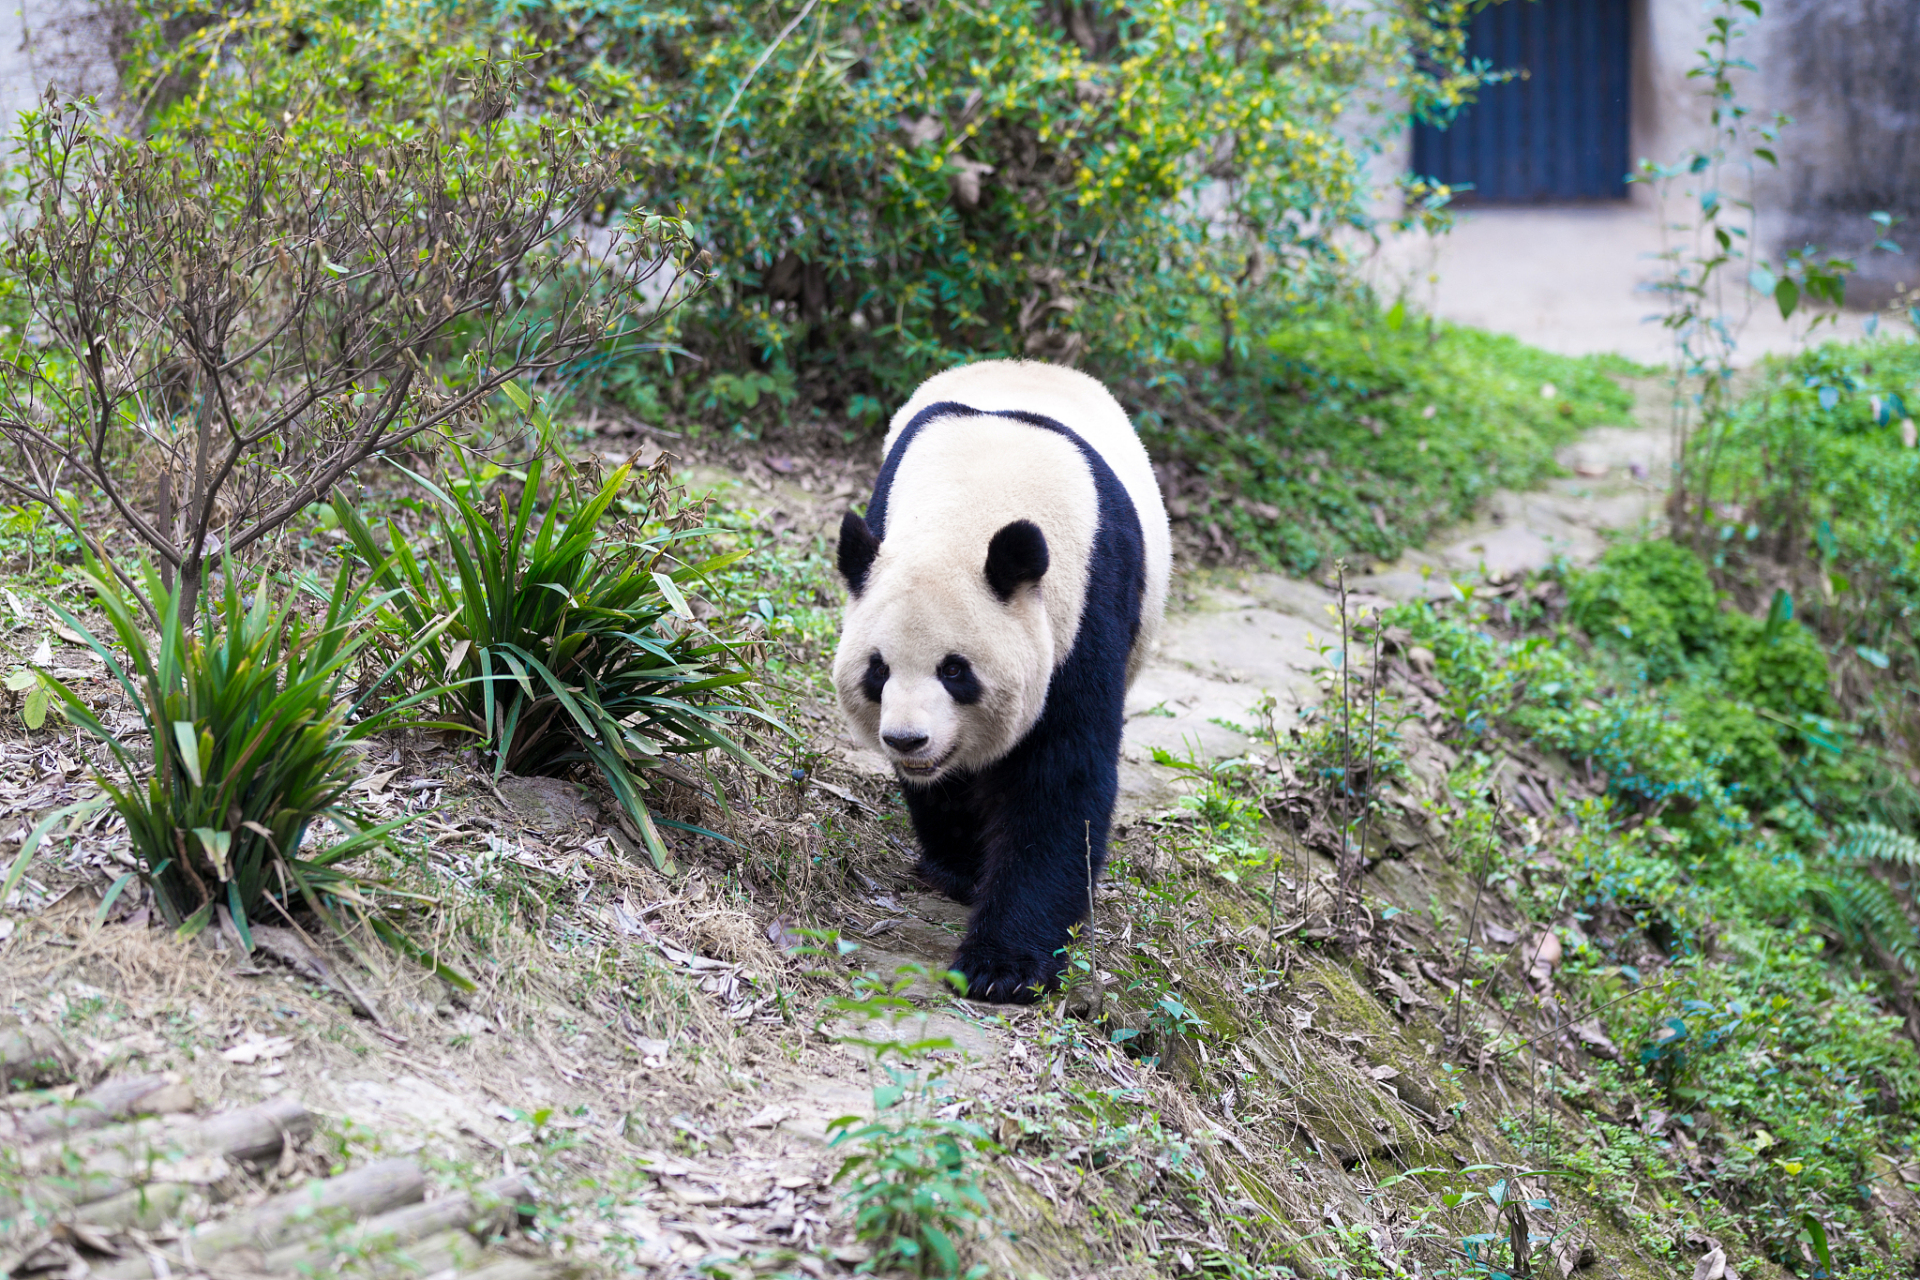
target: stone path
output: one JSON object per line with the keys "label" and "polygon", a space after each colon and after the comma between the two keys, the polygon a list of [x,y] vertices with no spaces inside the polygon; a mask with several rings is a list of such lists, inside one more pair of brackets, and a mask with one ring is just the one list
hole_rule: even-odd
{"label": "stone path", "polygon": [[[1123,810],[1162,806],[1171,794],[1167,770],[1151,765],[1151,749],[1219,758],[1244,751],[1248,739],[1216,721],[1249,724],[1251,707],[1266,694],[1275,697],[1278,724],[1321,698],[1312,673],[1324,665],[1313,645],[1338,642],[1335,592],[1324,583],[1254,572],[1185,578],[1186,601],[1173,600],[1158,652],[1130,692],[1122,782]],[[1558,555],[1576,564],[1590,563],[1605,549],[1608,535],[1656,522],[1671,449],[1665,429],[1603,426],[1560,451],[1558,461],[1572,473],[1531,492],[1498,491],[1474,521],[1440,535],[1428,548],[1352,576],[1349,596],[1378,604],[1447,595],[1451,579],[1499,578],[1545,567]]]}

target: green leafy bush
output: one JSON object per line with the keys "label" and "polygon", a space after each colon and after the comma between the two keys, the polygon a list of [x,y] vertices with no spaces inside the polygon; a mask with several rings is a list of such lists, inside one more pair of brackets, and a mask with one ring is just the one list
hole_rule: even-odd
{"label": "green leafy bush", "polygon": [[1409,6],[1396,0],[1155,0],[1137,6],[817,0],[746,8],[715,0],[664,7],[623,0],[551,0],[504,9],[393,0],[290,4],[232,23],[203,0],[154,9],[136,39],[138,66],[156,90],[198,81],[158,114],[163,128],[180,132],[324,121],[366,103],[400,133],[435,115],[437,97],[463,89],[453,52],[509,47],[536,51],[544,79],[525,128],[565,121],[641,158],[607,189],[611,225],[635,206],[679,209],[713,261],[713,284],[682,311],[673,341],[702,358],[691,366],[677,350],[608,349],[568,374],[598,376],[627,401],[758,431],[785,395],[745,394],[740,378],[758,375],[849,422],[877,424],[883,406],[939,366],[988,355],[1033,355],[1134,371],[1168,361],[1198,319],[1230,328],[1248,300],[1317,298],[1342,274],[1333,229],[1367,222],[1362,159],[1412,111],[1445,116],[1480,80],[1462,55],[1467,0]]}
{"label": "green leafy bush", "polygon": [[1597,640],[1619,644],[1646,660],[1648,678],[1660,682],[1682,673],[1687,661],[1715,649],[1720,639],[1718,595],[1704,565],[1689,551],[1665,540],[1645,540],[1612,548],[1592,571],[1575,576],[1569,586],[1568,618]]}
{"label": "green leafy bush", "polygon": [[[85,699],[42,671],[65,716],[106,744],[121,772],[98,778],[127,827],[140,872],[164,918],[190,937],[224,908],[245,941],[249,922],[276,920],[303,902],[326,919],[344,902],[365,904],[365,882],[341,864],[381,843],[396,824],[370,824],[347,799],[359,757],[354,745],[408,709],[404,703],[378,715],[362,716],[339,698],[343,678],[367,642],[349,568],[343,567],[317,621],[306,619],[293,592],[274,598],[264,577],[248,603],[230,564],[198,633],[184,624],[178,608],[179,585],[168,591],[150,565],[139,565],[141,585],[160,613],[157,643],[146,636],[145,620],[116,576],[93,560],[84,575],[121,651],[96,638],[77,616],[53,604],[64,623],[85,637],[140,715],[152,760],[144,760],[104,726]],[[346,837],[316,850],[307,843],[314,821],[325,818]]]}
{"label": "green leafy bush", "polygon": [[1835,720],[1827,655],[1814,632],[1791,617],[1783,597],[1764,620],[1724,607],[1699,557],[1673,542],[1654,540],[1617,546],[1590,570],[1567,575],[1568,619],[1594,639],[1597,662],[1544,637],[1503,645],[1468,621],[1414,605],[1388,615],[1436,653],[1448,708],[1471,739],[1501,727],[1604,770],[1614,793],[1643,805],[1679,805],[1675,825],[1690,828],[1704,849],[1717,848],[1754,818],[1783,825],[1813,845],[1833,813],[1854,814],[1868,801],[1871,754],[1856,747],[1857,727]]}
{"label": "green leafy bush", "polygon": [[[1675,752],[1696,762],[1748,810],[1780,819],[1783,804],[1803,811],[1796,822],[1805,827],[1807,801],[1814,793],[1847,807],[1859,802],[1859,765],[1839,743],[1851,731],[1826,720],[1834,711],[1828,657],[1815,633],[1791,617],[1791,598],[1780,593],[1764,621],[1722,603],[1703,562],[1688,549],[1667,540],[1626,543],[1609,551],[1593,569],[1568,576],[1568,619],[1589,634],[1602,651],[1629,661],[1646,684],[1667,686],[1656,695],[1649,690],[1644,714],[1671,721]],[[1535,709],[1519,713],[1515,722],[1546,733],[1554,713]]]}
{"label": "green leafy bush", "polygon": [[1793,620],[1791,597],[1777,594],[1765,621],[1720,605],[1720,595],[1699,556],[1674,542],[1656,539],[1623,544],[1608,551],[1591,570],[1569,575],[1567,618],[1600,644],[1643,660],[1646,680],[1657,684],[1688,674],[1694,683],[1723,684],[1725,694],[1773,712],[1791,716],[1828,714],[1832,708],[1827,655],[1815,634]]}
{"label": "green leafy bush", "polygon": [[[353,502],[336,493],[334,507],[358,554],[374,567],[373,579],[388,595],[378,615],[394,646],[412,646],[403,673],[412,696],[439,689],[448,720],[475,729],[493,761],[493,774],[562,775],[584,762],[598,771],[661,869],[672,866],[657,825],[699,830],[653,814],[643,796],[657,785],[646,776],[669,758],[719,750],[762,772],[766,770],[736,738],[731,721],[742,716],[770,721],[758,708],[716,697],[755,678],[738,650],[698,626],[682,588],[747,556],[743,549],[684,565],[668,558],[714,531],[683,518],[643,536],[602,534],[600,526],[630,480],[630,468],[618,468],[589,498],[571,507],[555,499],[535,523],[544,470],[538,461],[529,468],[517,504],[501,495],[497,519],[491,519],[462,487],[421,484],[447,518],[441,550],[454,566],[444,573],[433,556],[419,558],[396,522],[387,523],[390,558]],[[668,514],[655,487],[655,515]]]}
{"label": "green leafy bush", "polygon": [[557,65],[584,79],[592,67],[662,115],[657,148],[635,190],[642,202],[683,208],[717,261],[715,285],[688,314],[683,340],[724,369],[756,360],[794,371],[814,399],[898,396],[935,368],[986,355],[1029,355],[1141,366],[1166,360],[1195,315],[1214,318],[1254,291],[1312,297],[1335,273],[1330,227],[1365,220],[1358,160],[1397,119],[1355,111],[1368,77],[1390,78],[1418,112],[1441,112],[1476,80],[1460,57],[1464,4],[1158,0],[1140,6],[1047,6],[1016,0],[959,5],[836,0],[748,9],[702,0],[665,10],[620,0],[554,0],[526,11]]}
{"label": "green leafy bush", "polygon": [[1793,716],[1826,716],[1833,710],[1828,657],[1817,636],[1806,627],[1777,616],[1764,621],[1736,611],[1725,614],[1721,620],[1725,657],[1726,688],[1733,696],[1763,708]]}

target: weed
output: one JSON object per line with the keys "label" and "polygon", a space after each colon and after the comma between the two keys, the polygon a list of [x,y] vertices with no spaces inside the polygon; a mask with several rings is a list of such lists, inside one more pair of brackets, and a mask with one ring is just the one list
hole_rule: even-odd
{"label": "weed", "polygon": [[974,1164],[1000,1149],[981,1124],[942,1113],[938,1071],[925,1064],[927,1054],[954,1048],[948,1037],[921,1035],[905,1040],[891,1033],[922,1012],[905,996],[911,985],[935,978],[923,965],[905,965],[888,980],[868,972],[854,979],[855,996],[829,1001],[830,1009],[860,1024],[856,1031],[835,1038],[868,1051],[882,1079],[873,1089],[874,1118],[840,1117],[831,1123],[832,1146],[850,1148],[834,1179],[846,1183],[857,1236],[875,1251],[858,1269],[864,1274],[900,1270],[941,1280],[979,1280],[988,1273],[985,1263],[965,1264],[960,1249],[992,1216]]}
{"label": "weed", "polygon": [[[1446,1259],[1433,1273],[1448,1280],[1469,1277],[1497,1280],[1533,1276],[1554,1240],[1554,1234],[1533,1229],[1556,1211],[1551,1197],[1529,1195],[1523,1179],[1547,1177],[1556,1171],[1473,1163],[1456,1170],[1418,1167],[1386,1178],[1375,1189],[1376,1194],[1398,1184],[1437,1175],[1468,1178],[1489,1173],[1501,1175],[1483,1189],[1471,1186],[1447,1185],[1413,1207],[1409,1240],[1440,1240],[1446,1247]],[[1460,1233],[1435,1220],[1476,1205],[1482,1205],[1494,1229]]]}

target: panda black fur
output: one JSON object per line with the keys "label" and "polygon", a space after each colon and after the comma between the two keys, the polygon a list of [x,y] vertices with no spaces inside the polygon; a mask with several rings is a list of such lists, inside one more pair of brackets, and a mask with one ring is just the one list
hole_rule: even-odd
{"label": "panda black fur", "polygon": [[866,519],[848,512],[842,526],[838,563],[852,593],[833,671],[839,697],[859,740],[887,755],[899,775],[922,850],[918,873],[933,887],[974,909],[954,962],[975,998],[1023,1002],[1058,983],[1061,949],[1087,909],[1088,841],[1095,873],[1103,866],[1117,782],[1126,689],[1151,649],[1164,612],[1171,538],[1152,468],[1124,412],[1098,382],[1072,370],[1023,362],[985,362],[941,373],[924,384],[894,418]]}

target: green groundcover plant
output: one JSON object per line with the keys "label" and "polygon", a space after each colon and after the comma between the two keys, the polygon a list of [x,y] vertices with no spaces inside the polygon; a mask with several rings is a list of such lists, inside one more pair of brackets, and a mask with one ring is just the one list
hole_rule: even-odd
{"label": "green groundcover plant", "polygon": [[749,685],[755,674],[739,651],[698,624],[683,591],[751,554],[744,548],[685,564],[669,559],[715,532],[704,526],[671,521],[638,536],[602,533],[601,524],[628,484],[630,468],[618,468],[584,502],[553,501],[538,514],[545,468],[538,460],[529,467],[516,503],[502,493],[493,516],[481,510],[473,477],[447,488],[419,480],[445,518],[444,536],[432,555],[418,555],[396,522],[387,522],[387,550],[352,501],[337,493],[332,508],[386,596],[377,616],[393,647],[405,649],[400,681],[410,699],[436,689],[448,720],[474,730],[492,761],[492,774],[560,775],[586,763],[604,780],[660,868],[672,867],[659,825],[715,834],[655,815],[645,799],[649,773],[671,757],[691,758],[718,749],[760,773],[767,770],[736,736],[735,721],[747,717],[780,727],[758,707],[717,696]]}
{"label": "green groundcover plant", "polygon": [[[82,577],[107,621],[117,648],[96,636],[79,617],[56,604],[55,613],[90,644],[137,712],[152,758],[144,759],[104,725],[88,702],[48,672],[39,673],[66,717],[105,744],[119,772],[96,775],[127,828],[139,871],[163,917],[185,936],[195,935],[221,912],[250,948],[249,924],[278,922],[303,904],[338,928],[340,910],[364,917],[373,931],[400,949],[432,963],[388,921],[373,899],[377,886],[347,864],[383,844],[401,822],[376,823],[348,800],[360,757],[355,745],[409,713],[417,699],[404,699],[370,715],[341,698],[343,680],[367,644],[366,612],[350,566],[342,566],[317,618],[308,618],[301,592],[278,590],[262,576],[249,599],[230,561],[196,628],[182,622],[178,583],[169,591],[149,562],[135,565],[135,577],[151,601],[164,602],[155,639],[143,630],[144,617],[116,576],[92,559]],[[310,838],[322,818],[342,833],[333,843],[317,844]],[[110,891],[108,906],[129,882],[125,876]]]}
{"label": "green groundcover plant", "polygon": [[[1732,607],[1690,549],[1658,540],[1619,545],[1587,572],[1564,572],[1568,603],[1559,623],[1541,603],[1511,606],[1496,624],[1480,597],[1398,607],[1387,618],[1437,655],[1433,674],[1445,691],[1447,734],[1463,752],[1462,769],[1486,769],[1498,753],[1521,746],[1604,786],[1605,796],[1564,815],[1575,824],[1555,852],[1566,876],[1515,891],[1525,909],[1568,939],[1568,960],[1556,973],[1569,1009],[1590,1008],[1620,1057],[1589,1062],[1565,1094],[1599,1135],[1567,1151],[1563,1137],[1511,1127],[1607,1201],[1625,1177],[1669,1188],[1674,1210],[1708,1230],[1803,1275],[1876,1266],[1875,1185],[1920,1136],[1920,1058],[1913,1047],[1915,950],[1911,786],[1859,726],[1837,718],[1826,654],[1814,632],[1779,606],[1758,617]],[[1660,1112],[1667,1134],[1616,1121]]]}
{"label": "green groundcover plant", "polygon": [[1716,430],[1695,436],[1691,464],[1710,512],[1703,550],[1725,581],[1758,593],[1785,577],[1806,616],[1871,668],[1911,673],[1917,664],[1915,618],[1920,606],[1920,437],[1913,423],[1920,410],[1920,342],[1897,333],[1851,342],[1833,342],[1764,364],[1756,381]]}

